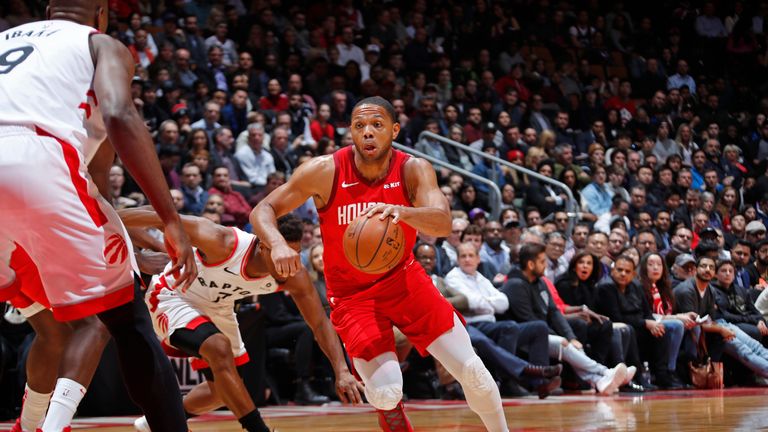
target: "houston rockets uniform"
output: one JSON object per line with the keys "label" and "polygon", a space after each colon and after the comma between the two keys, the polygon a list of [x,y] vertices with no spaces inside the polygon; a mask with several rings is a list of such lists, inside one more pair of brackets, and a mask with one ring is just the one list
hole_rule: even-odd
{"label": "houston rockets uniform", "polygon": [[0,33],[0,144],[0,193],[4,198],[0,203],[0,287],[8,285],[15,277],[8,264],[16,243],[23,248],[37,267],[48,300],[57,319],[69,320],[95,314],[131,301],[133,297],[132,251],[125,229],[110,204],[98,197],[98,193],[86,170],[86,164],[106,136],[92,82],[95,68],[89,46],[89,37],[97,30],[68,21],[51,20],[26,24]]}
{"label": "houston rockets uniform", "polygon": [[[234,308],[235,301],[254,295],[275,293],[280,286],[273,277],[250,278],[245,275],[245,268],[252,250],[257,244],[257,238],[253,235],[232,227],[235,233],[235,245],[229,257],[221,262],[213,263],[204,263],[196,250],[195,257],[199,272],[197,279],[184,293],[172,288],[175,280],[172,275],[154,275],[145,297],[145,301],[149,309],[155,331],[169,355],[179,357],[189,356],[170,344],[170,337],[176,329],[188,329],[193,330],[205,322],[211,322],[228,338],[231,344],[236,365],[242,365],[249,360],[241,338]],[[195,370],[209,367],[202,359],[195,359],[190,363]]]}
{"label": "houston rockets uniform", "polygon": [[347,225],[371,206],[382,203],[411,207],[403,171],[409,155],[394,149],[387,175],[379,181],[369,182],[359,172],[354,162],[354,147],[349,146],[334,153],[335,172],[332,191],[326,206],[318,210],[324,246],[325,275],[332,322],[352,357],[369,360],[385,352],[394,350],[393,325],[398,327],[422,354],[426,353],[426,347],[438,337],[452,328],[454,309],[433,285],[430,278],[414,258],[412,251],[416,238],[416,230],[401,221],[405,236],[405,253],[398,265],[384,275],[371,275],[355,269],[345,258],[342,241]]}

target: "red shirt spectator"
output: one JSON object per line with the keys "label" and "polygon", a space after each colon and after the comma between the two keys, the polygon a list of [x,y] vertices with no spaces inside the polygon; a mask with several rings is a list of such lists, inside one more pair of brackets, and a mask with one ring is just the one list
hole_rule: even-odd
{"label": "red shirt spectator", "polygon": [[259,108],[262,110],[271,110],[276,112],[289,110],[289,99],[282,91],[279,81],[275,79],[271,79],[268,83],[267,88],[267,96],[262,96],[259,100]]}
{"label": "red shirt spectator", "polygon": [[220,195],[224,202],[224,212],[221,217],[223,225],[235,226],[242,227],[248,223],[251,207],[241,193],[232,189],[229,173],[229,169],[223,166],[214,169],[213,178],[213,185],[207,193],[212,194]]}

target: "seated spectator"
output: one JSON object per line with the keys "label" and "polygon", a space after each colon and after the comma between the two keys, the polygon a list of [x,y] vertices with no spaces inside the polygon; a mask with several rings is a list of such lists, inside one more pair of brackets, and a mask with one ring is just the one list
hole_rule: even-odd
{"label": "seated spectator", "polygon": [[546,265],[545,247],[540,244],[524,244],[519,253],[520,271],[507,281],[501,291],[507,296],[510,306],[507,312],[500,316],[504,319],[511,319],[522,323],[532,321],[546,321],[552,333],[548,336],[550,357],[560,358],[571,366],[579,377],[597,389],[599,394],[610,395],[621,386],[629,383],[634,375],[635,370],[628,371],[627,366],[620,362],[615,368],[610,369],[588,357],[583,351],[583,347],[576,337],[570,326],[556,306],[552,296],[542,278]]}
{"label": "seated spectator", "polygon": [[209,142],[212,142],[214,131],[221,127],[219,121],[221,113],[221,107],[215,102],[210,101],[205,104],[205,109],[203,113],[203,117],[190,125],[191,129],[202,129],[207,133]]}
{"label": "seated spectator", "polygon": [[735,325],[752,338],[760,342],[766,347],[768,344],[768,327],[761,313],[756,309],[754,304],[750,301],[748,291],[734,284],[735,276],[735,266],[731,260],[722,260],[717,262],[716,275],[715,279],[711,284],[718,309],[724,319],[728,322]]}
{"label": "seated spectator", "polygon": [[585,251],[581,251],[572,258],[566,272],[557,278],[555,282],[555,287],[565,306],[562,312],[578,339],[583,345],[588,347],[588,354],[598,362],[604,364],[608,362],[613,331],[611,320],[606,317],[595,312],[597,304],[597,294],[596,285],[602,276],[602,267],[595,256]]}
{"label": "seated spectator", "polygon": [[193,163],[186,163],[182,169],[182,181],[181,190],[184,196],[184,212],[195,215],[201,215],[206,203],[208,199],[208,192],[201,187],[202,177],[199,167]]}
{"label": "seated spectator", "polygon": [[[615,323],[624,323],[631,327],[630,348],[627,354],[628,364],[639,367],[642,358],[650,363],[656,385],[663,388],[682,388],[682,384],[674,374],[674,369],[670,370],[670,352],[674,352],[671,362],[676,360],[683,334],[683,325],[672,327],[675,331],[671,330],[667,331],[665,326],[654,319],[649,302],[641,286],[633,281],[635,274],[635,264],[630,257],[622,255],[614,263],[610,276],[598,285],[598,311],[608,317]],[[641,382],[642,387],[651,387],[649,382]]]}
{"label": "seated spectator", "polygon": [[550,381],[546,378],[559,376],[560,368],[527,364],[515,355],[518,346],[527,348],[530,362],[539,365],[548,365],[546,336],[548,327],[541,321],[533,321],[521,324],[509,320],[496,322],[495,315],[505,313],[509,306],[508,298],[492,286],[491,282],[477,271],[480,260],[475,244],[467,242],[458,246],[458,258],[459,266],[450,271],[445,279],[446,290],[465,296],[468,304],[463,314],[469,326],[475,329],[486,338],[477,334],[476,339],[491,339],[496,349],[486,350],[487,360],[494,366],[502,366],[502,379],[534,378],[532,385],[538,388],[540,398],[546,397],[553,389],[559,386],[559,378]]}
{"label": "seated spectator", "polygon": [[707,338],[708,349],[714,361],[720,361],[716,353],[721,350],[746,366],[755,373],[764,378],[768,378],[768,349],[740,329],[723,318],[717,307],[713,290],[710,285],[716,270],[716,263],[714,259],[705,256],[697,259],[695,276],[677,286],[673,292],[676,312],[695,312],[701,319],[708,318],[710,319],[700,324],[702,331],[712,336]]}
{"label": "seated spectator", "polygon": [[566,245],[566,240],[564,235],[558,231],[554,231],[547,234],[544,239],[544,243],[546,246],[547,266],[544,274],[546,278],[553,282],[568,271],[569,263],[564,257],[564,253]]}
{"label": "seated spectator", "polygon": [[608,212],[611,206],[611,201],[612,195],[608,189],[606,183],[606,169],[600,166],[592,167],[592,182],[587,185],[581,192],[582,201],[581,205],[584,210],[599,216]]}
{"label": "seated spectator", "polygon": [[287,95],[282,92],[282,88],[280,82],[276,79],[270,79],[267,85],[267,94],[259,99],[259,110],[270,110],[276,113],[282,111],[288,110],[289,106],[289,101]]}
{"label": "seated spectator", "polygon": [[[545,218],[556,211],[563,210],[566,202],[568,198],[564,191],[545,182],[537,180],[532,180],[526,194],[526,200],[527,204],[538,208],[542,217]],[[554,162],[549,159],[539,162],[537,168],[537,172],[541,175],[552,178],[554,170]]]}
{"label": "seated spectator", "polygon": [[263,148],[264,130],[262,124],[254,123],[248,126],[248,146],[240,148],[235,154],[235,158],[238,162],[248,181],[257,191],[263,189],[267,182],[267,176],[276,171],[274,158],[270,152]]}
{"label": "seated spectator", "polygon": [[211,195],[220,195],[223,199],[222,224],[236,226],[242,228],[248,223],[251,210],[252,209],[242,194],[237,191],[233,190],[229,175],[229,169],[224,166],[218,166],[213,171],[213,180],[211,188],[207,191]]}

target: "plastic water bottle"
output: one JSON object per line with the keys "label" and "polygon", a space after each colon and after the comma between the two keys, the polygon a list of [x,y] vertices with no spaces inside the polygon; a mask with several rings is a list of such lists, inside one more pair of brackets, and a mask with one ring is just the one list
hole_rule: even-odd
{"label": "plastic water bottle", "polygon": [[641,373],[641,377],[643,381],[643,385],[646,385],[651,383],[651,373],[650,371],[648,362],[643,362]]}

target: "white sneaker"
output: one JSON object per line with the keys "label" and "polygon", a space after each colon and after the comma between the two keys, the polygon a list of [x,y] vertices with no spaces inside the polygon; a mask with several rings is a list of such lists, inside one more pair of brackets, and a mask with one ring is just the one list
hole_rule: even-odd
{"label": "white sneaker", "polygon": [[134,421],[134,428],[139,432],[151,432],[151,430],[149,426],[145,416],[142,416]]}
{"label": "white sneaker", "polygon": [[627,374],[627,366],[623,363],[619,363],[615,368],[607,370],[603,377],[597,381],[596,385],[598,393],[604,395],[609,395],[615,392],[624,381]]}
{"label": "white sneaker", "polygon": [[630,384],[631,380],[632,380],[636,373],[637,369],[635,366],[629,366],[628,365],[625,379],[622,385],[626,385]]}

